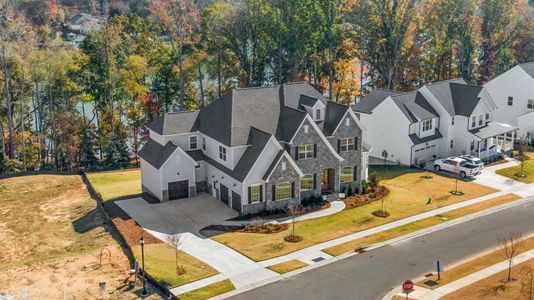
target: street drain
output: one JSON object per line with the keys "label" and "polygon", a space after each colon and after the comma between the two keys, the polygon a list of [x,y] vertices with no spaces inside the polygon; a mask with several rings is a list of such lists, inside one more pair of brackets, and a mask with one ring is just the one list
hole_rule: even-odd
{"label": "street drain", "polygon": [[317,263],[318,262],[325,260],[325,258],[321,257],[316,257],[318,258],[312,259],[312,261]]}

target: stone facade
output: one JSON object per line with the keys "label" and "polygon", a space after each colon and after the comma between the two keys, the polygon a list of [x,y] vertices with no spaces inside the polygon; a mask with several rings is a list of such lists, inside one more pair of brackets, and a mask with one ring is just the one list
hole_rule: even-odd
{"label": "stone facade", "polygon": [[[283,209],[290,205],[296,205],[300,204],[300,198],[299,175],[297,171],[292,166],[286,157],[282,157],[272,173],[268,184],[263,186],[264,194],[263,202],[256,203],[252,204],[244,205],[242,209],[242,214],[246,215],[266,210],[272,210]],[[290,199],[279,201],[273,201],[273,186],[284,182],[288,182],[294,185],[294,197]],[[286,169],[282,171],[282,165],[285,165]]]}
{"label": "stone facade", "polygon": [[[316,174],[316,185],[314,190],[309,190],[304,192],[300,197],[305,198],[314,195],[321,195],[321,179],[323,169],[333,169],[333,182],[332,191],[339,191],[339,162],[321,137],[322,133],[318,133],[307,119],[296,133],[293,142],[287,150],[298,166],[305,175],[311,175]],[[304,145],[307,144],[316,144],[317,149],[316,157],[305,159],[297,159],[296,156],[297,151],[296,150],[299,145]],[[308,125],[308,133],[305,132],[305,125]]]}
{"label": "stone facade", "polygon": [[362,130],[358,126],[355,120],[348,114],[342,119],[337,130],[332,137],[328,137],[328,139],[336,151],[339,151],[338,146],[338,140],[342,138],[356,138],[355,150],[346,152],[338,152],[339,155],[345,159],[340,163],[340,168],[347,167],[358,168],[355,174],[355,181],[350,183],[342,183],[340,186],[340,191],[346,189],[350,186],[354,192],[361,188],[361,172],[360,168],[366,167],[362,165]]}

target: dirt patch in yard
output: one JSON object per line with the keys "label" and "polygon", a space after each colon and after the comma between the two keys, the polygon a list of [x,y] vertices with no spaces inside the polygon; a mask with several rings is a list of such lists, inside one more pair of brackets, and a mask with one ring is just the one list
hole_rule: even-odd
{"label": "dirt patch in yard", "polygon": [[[110,227],[105,224],[105,219],[95,202],[90,196],[80,176],[76,175],[34,175],[9,178],[0,180],[0,239],[0,293],[6,293],[22,299],[60,299],[64,294],[69,299],[96,299],[99,295],[98,281],[105,281],[107,298],[114,299],[138,299],[137,295],[131,291],[126,291],[125,281],[129,276],[129,263]],[[102,268],[99,268],[99,257],[102,249],[109,249],[104,251]],[[108,250],[111,254],[110,260]]]}

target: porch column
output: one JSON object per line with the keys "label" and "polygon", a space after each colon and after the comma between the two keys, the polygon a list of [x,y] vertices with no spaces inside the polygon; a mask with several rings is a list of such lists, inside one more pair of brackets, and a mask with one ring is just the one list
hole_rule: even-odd
{"label": "porch column", "polygon": [[481,142],[482,141],[477,141],[478,147],[478,157],[480,158],[481,149],[480,148],[481,144],[480,146]]}
{"label": "porch column", "polygon": [[512,134],[511,139],[511,147],[513,151],[514,148],[515,136],[517,132],[515,131],[514,131],[510,134]]}

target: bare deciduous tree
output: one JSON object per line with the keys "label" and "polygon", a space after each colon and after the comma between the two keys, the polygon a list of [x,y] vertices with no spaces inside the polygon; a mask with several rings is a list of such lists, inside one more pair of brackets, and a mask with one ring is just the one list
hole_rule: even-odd
{"label": "bare deciduous tree", "polygon": [[179,234],[168,235],[168,241],[171,246],[175,249],[175,255],[176,271],[177,275],[182,275],[186,273],[186,271],[181,262],[179,254],[179,249],[181,245],[182,241],[181,242],[182,236],[183,235]]}
{"label": "bare deciduous tree", "polygon": [[511,277],[511,271],[513,263],[513,260],[517,254],[518,249],[523,241],[521,233],[509,233],[508,237],[502,238],[498,238],[499,244],[503,254],[508,262],[508,273],[506,282],[510,282],[512,278]]}
{"label": "bare deciduous tree", "polygon": [[293,241],[299,241],[300,237],[299,236],[295,234],[295,228],[296,218],[301,215],[302,215],[303,211],[303,210],[302,206],[298,205],[294,205],[296,206],[288,206],[285,210],[285,211],[292,219],[292,227],[291,234],[288,238]]}

